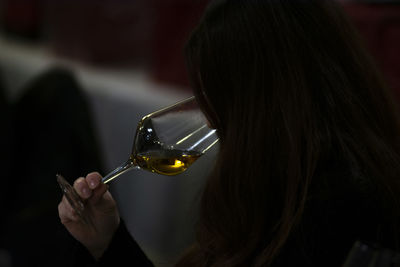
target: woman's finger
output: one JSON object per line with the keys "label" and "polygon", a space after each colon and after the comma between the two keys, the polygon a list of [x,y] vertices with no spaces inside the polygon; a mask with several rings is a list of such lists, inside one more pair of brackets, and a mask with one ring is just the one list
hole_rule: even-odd
{"label": "woman's finger", "polygon": [[89,173],[86,177],[86,181],[92,191],[92,194],[89,200],[90,203],[94,205],[98,204],[98,202],[102,197],[109,187],[104,184],[101,181],[102,176],[97,172],[91,172],[93,173]]}
{"label": "woman's finger", "polygon": [[82,199],[87,199],[92,195],[92,191],[89,186],[85,178],[81,177],[74,181],[74,188],[78,194]]}
{"label": "woman's finger", "polygon": [[107,184],[101,183],[97,186],[98,187],[93,190],[91,198],[89,200],[90,203],[94,205],[100,204],[99,203],[99,202],[102,198],[105,193],[107,192],[108,188]]}
{"label": "woman's finger", "polygon": [[93,173],[89,173],[86,177],[86,181],[90,189],[94,190],[96,188],[101,184],[101,180],[102,176],[97,172],[91,172]]}
{"label": "woman's finger", "polygon": [[58,208],[59,217],[62,223],[65,224],[71,222],[77,222],[79,219],[79,217],[68,201],[65,196],[63,196],[62,201],[59,203]]}

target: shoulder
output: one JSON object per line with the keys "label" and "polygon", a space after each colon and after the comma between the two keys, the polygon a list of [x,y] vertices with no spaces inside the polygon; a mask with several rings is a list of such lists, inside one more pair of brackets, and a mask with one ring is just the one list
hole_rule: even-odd
{"label": "shoulder", "polygon": [[328,168],[321,172],[317,173],[310,188],[301,222],[296,226],[282,252],[283,258],[291,258],[297,261],[296,266],[302,266],[301,261],[306,266],[341,266],[352,247],[357,240],[372,243],[385,243],[386,236],[394,233],[385,233],[389,222],[382,219],[384,210],[373,181],[367,177],[363,176],[358,172],[347,168]]}

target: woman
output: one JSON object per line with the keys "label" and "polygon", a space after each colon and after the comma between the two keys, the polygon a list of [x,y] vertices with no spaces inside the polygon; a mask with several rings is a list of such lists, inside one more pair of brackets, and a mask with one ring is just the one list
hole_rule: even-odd
{"label": "woman", "polygon": [[[400,188],[399,121],[394,103],[369,57],[361,45],[355,32],[338,6],[332,0],[227,0],[213,2],[187,43],[186,57],[195,95],[209,121],[217,130],[220,140],[220,150],[215,168],[204,189],[195,243],[185,253],[177,265],[182,266],[341,266],[352,246],[357,239],[397,250],[400,206]],[[122,257],[125,252],[115,248],[128,248],[123,243],[131,243],[131,261],[144,265],[151,264],[132,240],[122,233],[126,230],[120,221],[115,204],[105,185],[99,183],[100,175],[91,173],[85,179],[79,178],[74,185],[84,199],[88,199],[87,211],[96,223],[95,228],[85,228],[71,211],[65,198],[60,204],[59,211],[62,221],[72,235],[84,245],[94,257],[105,263],[110,256]]]}

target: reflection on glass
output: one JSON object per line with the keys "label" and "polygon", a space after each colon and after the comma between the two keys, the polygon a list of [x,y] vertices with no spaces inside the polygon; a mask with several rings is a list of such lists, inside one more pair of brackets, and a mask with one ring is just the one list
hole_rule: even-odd
{"label": "reflection on glass", "polygon": [[[107,183],[124,173],[133,169],[142,169],[163,175],[173,176],[183,172],[218,141],[216,130],[209,128],[205,117],[199,108],[194,97],[192,97],[178,103],[145,116],[138,124],[131,153],[127,161],[102,178],[102,182]],[[73,188],[61,175],[57,175],[57,180],[65,195],[73,208],[77,211],[78,215],[82,216],[84,205],[78,195]]]}

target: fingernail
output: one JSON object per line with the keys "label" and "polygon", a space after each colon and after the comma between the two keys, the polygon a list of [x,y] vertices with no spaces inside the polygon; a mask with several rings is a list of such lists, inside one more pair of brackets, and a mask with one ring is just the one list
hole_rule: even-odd
{"label": "fingernail", "polygon": [[89,184],[92,189],[96,187],[98,185],[93,181],[92,180]]}

